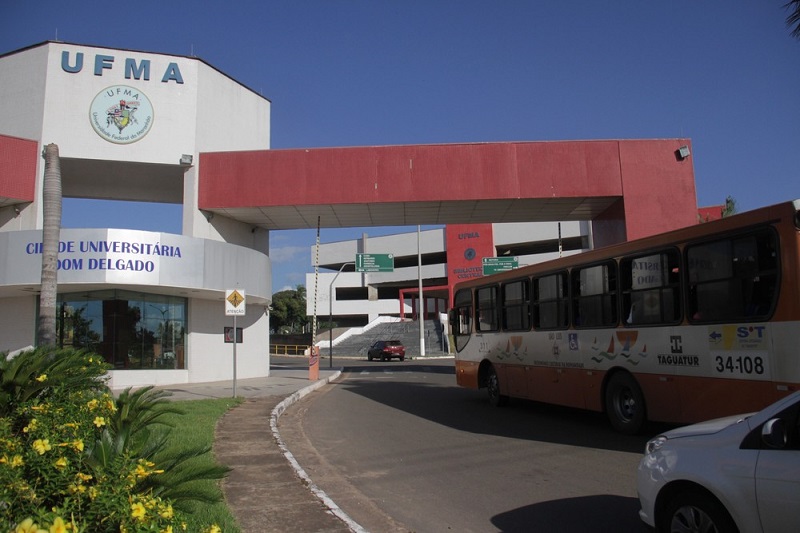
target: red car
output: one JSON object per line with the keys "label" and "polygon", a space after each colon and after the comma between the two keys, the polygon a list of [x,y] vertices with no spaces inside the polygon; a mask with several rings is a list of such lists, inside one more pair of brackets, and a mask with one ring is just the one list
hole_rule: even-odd
{"label": "red car", "polygon": [[368,360],[371,361],[375,358],[380,358],[381,361],[391,360],[393,358],[398,358],[403,362],[405,358],[405,346],[398,340],[378,340],[368,349]]}

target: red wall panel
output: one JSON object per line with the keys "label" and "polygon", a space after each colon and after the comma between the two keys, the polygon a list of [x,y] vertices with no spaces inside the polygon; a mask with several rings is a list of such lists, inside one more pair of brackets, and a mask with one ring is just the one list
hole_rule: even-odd
{"label": "red wall panel", "polygon": [[38,157],[38,142],[35,141],[0,135],[0,197],[14,199],[23,202],[30,202],[34,200]]}
{"label": "red wall panel", "polygon": [[529,198],[533,199],[611,197],[623,200],[598,220],[598,230],[608,229],[608,235],[597,235],[599,242],[609,244],[626,238],[632,239],[694,224],[697,218],[694,177],[691,158],[681,159],[676,154],[679,147],[691,143],[684,139],[648,140],[571,141],[333,148],[214,153],[200,154],[200,209],[309,205],[507,199]]}
{"label": "red wall panel", "polygon": [[445,227],[448,281],[452,294],[452,287],[455,283],[482,276],[482,257],[494,257],[496,253],[494,245],[492,224],[450,224]]}
{"label": "red wall panel", "polygon": [[690,140],[670,139],[650,141],[628,141],[620,144],[620,161],[622,169],[622,182],[627,230],[627,238],[631,240],[675,229],[692,225],[697,223],[697,209],[695,184],[691,157],[684,159],[677,158],[676,152],[681,145],[691,146]]}

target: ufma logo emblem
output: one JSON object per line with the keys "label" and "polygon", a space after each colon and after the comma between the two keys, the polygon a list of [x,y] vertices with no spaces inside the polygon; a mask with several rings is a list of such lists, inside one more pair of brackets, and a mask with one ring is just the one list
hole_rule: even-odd
{"label": "ufma logo emblem", "polygon": [[105,140],[118,144],[129,144],[137,141],[144,137],[150,130],[153,124],[154,114],[151,102],[143,92],[135,88],[124,85],[117,85],[106,88],[93,99],[90,109],[90,121],[95,131]]}

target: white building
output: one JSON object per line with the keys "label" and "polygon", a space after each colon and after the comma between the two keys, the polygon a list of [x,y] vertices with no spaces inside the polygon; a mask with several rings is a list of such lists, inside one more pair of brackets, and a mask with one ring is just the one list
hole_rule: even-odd
{"label": "white building", "polygon": [[232,346],[225,343],[224,328],[232,326],[232,317],[225,317],[225,290],[238,289],[246,297],[246,316],[236,317],[244,340],[238,347],[238,377],[245,378],[269,375],[268,306],[271,300],[271,268],[268,253],[268,231],[224,217],[215,217],[198,209],[198,169],[200,152],[268,149],[270,144],[270,102],[198,58],[48,42],[0,56],[0,259],[0,351],[15,351],[35,345],[41,266],[43,159],[37,155],[51,142],[60,148],[63,197],[183,204],[182,235],[111,228],[66,229],[61,231],[58,279],[58,343],[89,348],[103,355],[114,366],[110,383],[115,387],[232,379]]}
{"label": "white building", "polygon": [[[417,317],[419,308],[418,295],[419,278],[418,255],[422,260],[421,276],[427,316],[435,316],[448,308],[453,285],[463,279],[482,275],[482,258],[487,257],[516,257],[518,266],[528,265],[587,250],[591,247],[590,223],[583,221],[462,225],[450,225],[443,228],[370,238],[366,233],[361,239],[323,244],[319,248],[319,274],[306,273],[307,301],[307,315],[312,316],[316,303],[317,316],[326,321],[329,314],[339,326],[364,326],[381,316],[402,317]],[[394,264],[393,272],[356,272],[355,266],[356,254],[391,254]],[[317,252],[315,246],[311,248],[312,265]]]}

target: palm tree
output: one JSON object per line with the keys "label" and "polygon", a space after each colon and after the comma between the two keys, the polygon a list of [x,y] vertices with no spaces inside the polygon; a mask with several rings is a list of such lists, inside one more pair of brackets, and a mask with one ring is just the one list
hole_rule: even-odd
{"label": "palm tree", "polygon": [[51,143],[45,147],[44,153],[45,165],[43,185],[43,212],[44,216],[40,303],[38,330],[38,340],[40,346],[54,346],[56,342],[56,311],[57,289],[57,262],[62,210],[62,193],[60,163],[58,146]]}
{"label": "palm tree", "polygon": [[789,9],[791,13],[787,16],[786,23],[791,30],[791,35],[800,40],[800,0],[791,0],[783,6],[784,8]]}

